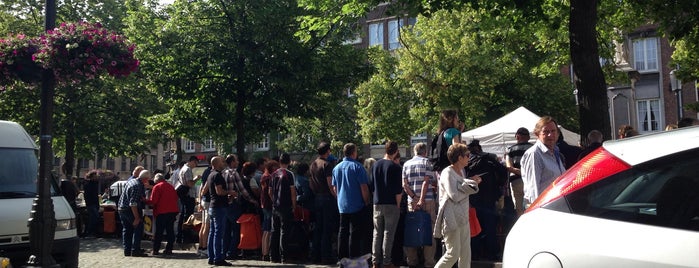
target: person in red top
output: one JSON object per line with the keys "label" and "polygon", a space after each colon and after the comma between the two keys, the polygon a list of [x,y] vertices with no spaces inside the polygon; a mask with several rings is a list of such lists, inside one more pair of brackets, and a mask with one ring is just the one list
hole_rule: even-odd
{"label": "person in red top", "polygon": [[156,184],[153,187],[150,197],[147,201],[147,204],[153,206],[153,214],[155,218],[156,225],[153,246],[153,255],[158,255],[164,231],[166,234],[167,243],[163,255],[171,255],[175,240],[174,227],[176,216],[179,212],[178,203],[178,196],[174,187],[166,181],[161,173],[156,174],[154,179]]}

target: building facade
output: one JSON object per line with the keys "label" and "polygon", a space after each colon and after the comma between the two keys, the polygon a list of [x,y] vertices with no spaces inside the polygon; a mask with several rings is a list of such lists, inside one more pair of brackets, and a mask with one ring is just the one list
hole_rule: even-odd
{"label": "building facade", "polygon": [[699,95],[697,91],[696,81],[680,81],[673,88],[673,70],[682,66],[670,66],[671,56],[674,50],[667,39],[661,36],[655,25],[646,25],[626,34],[624,42],[616,44],[617,53],[614,60],[620,70],[627,73],[630,81],[625,85],[610,85],[608,92],[612,130],[611,136],[616,137],[616,130],[622,125],[630,125],[641,134],[662,131],[670,124],[676,124],[680,118],[686,117],[697,118],[697,112],[685,110],[684,105],[699,101]]}

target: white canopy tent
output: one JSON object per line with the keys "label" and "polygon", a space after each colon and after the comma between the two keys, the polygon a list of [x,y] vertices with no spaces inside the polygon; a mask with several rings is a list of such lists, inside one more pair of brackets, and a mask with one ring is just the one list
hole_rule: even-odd
{"label": "white canopy tent", "polygon": [[[540,117],[524,107],[520,107],[515,110],[492,122],[483,126],[462,133],[462,141],[468,143],[477,138],[484,152],[493,153],[500,157],[503,157],[508,147],[516,144],[515,134],[516,130],[521,127],[527,128],[530,132],[530,142],[535,143],[536,137],[533,133],[533,129]],[[561,126],[560,128],[566,142],[571,145],[577,145],[580,139],[580,135],[566,129]]]}

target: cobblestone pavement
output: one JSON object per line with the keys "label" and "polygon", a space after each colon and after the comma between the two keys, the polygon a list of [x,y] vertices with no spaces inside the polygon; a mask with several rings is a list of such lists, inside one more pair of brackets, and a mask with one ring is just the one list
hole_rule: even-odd
{"label": "cobblestone pavement", "polygon": [[[129,267],[129,268],[144,267],[166,268],[185,267],[189,268],[196,267],[215,267],[212,265],[207,265],[207,258],[197,255],[195,244],[176,244],[171,256],[128,257],[124,257],[120,238],[95,238],[93,239],[81,239],[79,259],[79,267],[90,268]],[[338,265],[287,264],[282,264],[252,260],[235,260],[230,262],[235,267],[288,267],[292,268],[301,267],[315,268],[336,267]],[[472,268],[498,268],[502,267],[502,263],[482,262],[472,262]],[[149,252],[152,247],[152,243],[148,240],[144,240],[141,247]]]}
{"label": "cobblestone pavement", "polygon": [[[215,267],[212,265],[207,265],[207,258],[197,255],[196,248],[193,244],[176,245],[171,256],[128,257],[124,257],[120,238],[95,238],[93,239],[81,239],[79,259],[79,267],[92,268],[121,267],[127,267],[131,268],[140,267],[166,267],[170,268],[181,267]],[[282,264],[251,260],[236,260],[230,261],[234,267],[306,267],[313,268],[336,267],[336,266],[313,265],[307,264]],[[151,245],[151,241],[142,241],[142,248],[150,252]]]}

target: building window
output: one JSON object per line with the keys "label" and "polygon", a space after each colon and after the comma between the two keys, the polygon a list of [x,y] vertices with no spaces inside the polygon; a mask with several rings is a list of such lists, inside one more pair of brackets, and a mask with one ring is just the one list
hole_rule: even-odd
{"label": "building window", "polygon": [[215,150],[214,142],[212,138],[210,138],[204,141],[202,151],[215,151],[216,149]]}
{"label": "building window", "polygon": [[[130,161],[130,167],[131,171],[133,171],[138,164],[137,160],[135,158],[131,158]],[[126,174],[130,174],[129,177],[131,174],[133,172],[126,172],[128,173]]]}
{"label": "building window", "polygon": [[390,50],[394,50],[400,48],[401,46],[399,38],[400,36],[400,29],[403,25],[403,24],[401,19],[395,19],[397,20],[392,20],[388,21],[388,49]]}
{"label": "building window", "polygon": [[109,170],[110,170],[114,171],[115,167],[115,159],[110,157],[108,157],[107,160],[107,167],[105,167]]}
{"label": "building window", "polygon": [[254,151],[265,151],[269,150],[270,141],[269,134],[268,132],[267,134],[265,134],[262,141],[261,142],[256,144],[254,149],[256,150]]}
{"label": "building window", "polygon": [[121,166],[120,170],[123,171],[127,171],[127,165],[126,158],[124,157],[120,157],[121,161]]}
{"label": "building window", "polygon": [[184,152],[189,153],[191,153],[195,151],[195,144],[193,141],[186,139],[182,139],[182,145]]}
{"label": "building window", "polygon": [[95,163],[95,168],[98,169],[102,169],[103,156],[98,156]]}
{"label": "building window", "polygon": [[413,146],[420,142],[427,143],[427,134],[423,132],[411,137],[411,146]]}
{"label": "building window", "polygon": [[637,108],[639,132],[646,132],[659,131],[660,129],[661,122],[659,121],[661,117],[660,112],[660,101],[657,99],[652,99],[648,100],[641,100],[637,102]]}
{"label": "building window", "polygon": [[78,161],[78,168],[81,169],[88,169],[89,167],[89,160],[84,158],[80,158]]}
{"label": "building window", "polygon": [[658,71],[658,49],[657,38],[643,38],[641,39],[636,39],[633,41],[634,59],[634,64],[635,68],[639,71]]}
{"label": "building window", "polygon": [[155,155],[151,155],[151,171],[154,171],[158,169],[157,166],[157,156]]}
{"label": "building window", "polygon": [[379,46],[383,47],[384,43],[384,29],[383,22],[376,22],[378,23],[373,23],[369,24],[369,46]]}

